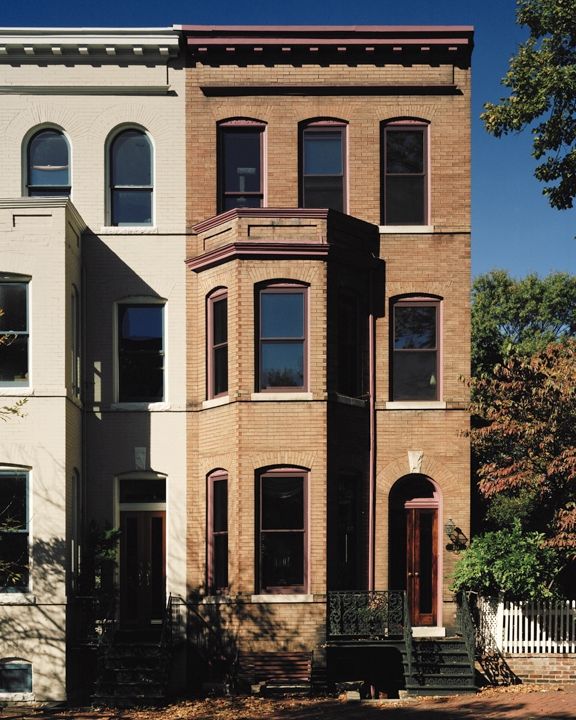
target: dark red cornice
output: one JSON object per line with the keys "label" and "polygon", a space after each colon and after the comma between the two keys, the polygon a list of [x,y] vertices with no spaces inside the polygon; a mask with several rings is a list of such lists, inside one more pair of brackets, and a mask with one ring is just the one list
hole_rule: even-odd
{"label": "dark red cornice", "polygon": [[281,259],[326,259],[330,248],[327,243],[299,242],[235,242],[205,253],[199,257],[186,260],[187,267],[195,272],[199,272],[232,259],[272,258]]}
{"label": "dark red cornice", "polygon": [[184,35],[189,51],[195,56],[201,57],[211,52],[220,52],[232,56],[237,52],[252,52],[256,55],[262,52],[275,50],[281,53],[302,52],[314,54],[320,51],[332,51],[338,54],[362,52],[368,54],[385,51],[395,54],[410,53],[421,53],[425,58],[427,54],[440,52],[457,57],[464,56],[468,58],[472,49],[474,28],[469,26],[218,26],[184,25],[180,28]]}

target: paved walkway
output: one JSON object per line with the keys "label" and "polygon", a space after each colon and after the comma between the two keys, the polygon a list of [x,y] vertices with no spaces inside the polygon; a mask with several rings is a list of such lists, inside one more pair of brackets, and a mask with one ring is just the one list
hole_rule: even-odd
{"label": "paved walkway", "polygon": [[105,710],[77,709],[48,711],[27,709],[6,708],[0,714],[0,720],[260,720],[494,720],[576,720],[576,685],[552,688],[518,686],[511,688],[489,689],[472,696],[423,698],[400,701],[345,702],[333,699],[295,700],[269,700],[254,698],[215,699],[182,702],[163,709],[131,710]]}

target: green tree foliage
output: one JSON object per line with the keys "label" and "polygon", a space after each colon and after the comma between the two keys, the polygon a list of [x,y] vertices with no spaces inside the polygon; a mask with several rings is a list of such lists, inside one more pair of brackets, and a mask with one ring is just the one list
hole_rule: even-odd
{"label": "green tree foliage", "polygon": [[535,170],[537,179],[548,184],[543,191],[552,207],[560,209],[572,208],[576,192],[576,8],[573,0],[517,0],[517,22],[529,29],[529,36],[510,60],[509,70],[501,82],[512,92],[497,104],[486,103],[482,118],[488,131],[497,137],[529,127],[533,137],[533,156],[540,161]]}
{"label": "green tree foliage", "polygon": [[512,516],[522,520],[525,529],[542,531],[549,546],[557,549],[565,558],[576,557],[576,341],[570,338],[562,343],[553,343],[529,356],[513,355],[505,364],[496,366],[492,375],[475,380],[475,399],[472,409],[479,421],[472,433],[472,446],[477,465],[478,486],[481,493],[490,502],[492,517],[508,523]]}
{"label": "green tree foliage", "polygon": [[472,373],[474,377],[491,373],[494,366],[503,362],[513,353],[529,356],[545,347],[550,343],[568,337],[576,337],[576,277],[565,273],[554,273],[542,279],[533,273],[520,280],[514,280],[505,270],[495,270],[476,278],[472,291]]}
{"label": "green tree foliage", "polygon": [[468,549],[464,551],[456,567],[452,589],[457,592],[462,591],[473,591],[484,596],[503,596],[506,600],[544,599],[554,596],[554,581],[560,569],[557,553],[545,544],[543,535],[537,532],[523,532],[519,521],[515,521],[511,528],[487,533],[474,539]]}

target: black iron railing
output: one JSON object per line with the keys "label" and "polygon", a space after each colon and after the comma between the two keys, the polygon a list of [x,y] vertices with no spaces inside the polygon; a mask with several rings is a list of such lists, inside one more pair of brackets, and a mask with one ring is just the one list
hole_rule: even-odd
{"label": "black iron railing", "polygon": [[404,621],[405,593],[401,591],[329,591],[327,598],[327,635],[329,640],[348,639],[370,639],[403,638]]}
{"label": "black iron railing", "polygon": [[404,621],[403,630],[403,634],[405,647],[407,670],[407,677],[412,678],[413,658],[413,641],[410,611],[407,599],[407,595],[404,591],[403,596],[404,603],[403,608],[403,617]]}
{"label": "black iron railing", "polygon": [[457,595],[457,624],[465,644],[470,664],[473,670],[474,667],[476,654],[476,632],[471,613],[467,595],[464,591]]}

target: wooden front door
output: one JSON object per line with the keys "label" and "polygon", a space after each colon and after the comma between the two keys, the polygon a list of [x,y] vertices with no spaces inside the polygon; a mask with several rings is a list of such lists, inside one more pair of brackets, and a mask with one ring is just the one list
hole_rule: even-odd
{"label": "wooden front door", "polygon": [[406,562],[406,584],[409,606],[411,610],[411,621],[413,626],[431,626],[436,625],[437,589],[437,535],[438,513],[436,508],[406,508],[406,549],[407,553]]}
{"label": "wooden front door", "polygon": [[153,511],[121,511],[120,516],[121,537],[120,546],[120,620],[123,625],[146,626],[163,619],[165,605],[165,510]]}

